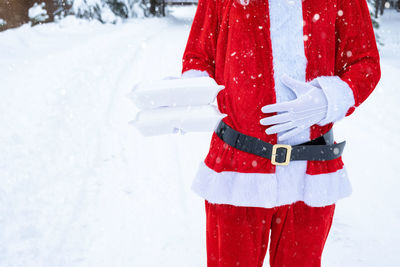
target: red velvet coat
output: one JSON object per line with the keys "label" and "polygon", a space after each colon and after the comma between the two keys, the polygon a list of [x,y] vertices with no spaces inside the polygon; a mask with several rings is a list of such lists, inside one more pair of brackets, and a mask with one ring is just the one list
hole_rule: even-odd
{"label": "red velvet coat", "polygon": [[[233,0],[199,0],[199,5],[196,12],[183,57],[182,73],[190,69],[206,71],[219,83],[226,86],[218,95],[217,100],[220,112],[229,115],[223,119],[229,125],[242,133],[256,137],[273,144],[277,144],[277,134],[267,135],[264,130],[268,127],[260,125],[259,120],[266,116],[260,109],[265,105],[277,102],[274,87],[273,68],[268,5],[267,0],[251,0],[246,7]],[[306,82],[320,76],[337,75],[349,85],[354,95],[355,105],[347,111],[346,117],[372,93],[380,78],[379,56],[366,0],[303,0],[303,26],[305,55],[307,59],[306,74]],[[227,145],[213,133],[209,152],[205,160],[206,165],[216,171],[233,171],[247,173],[275,173],[275,167],[269,160],[241,151]],[[342,158],[328,161],[307,161],[307,174],[318,174],[334,172],[343,167]],[[314,124],[311,128],[311,140],[332,129],[332,123],[322,126]],[[256,159],[257,165],[251,164]]]}

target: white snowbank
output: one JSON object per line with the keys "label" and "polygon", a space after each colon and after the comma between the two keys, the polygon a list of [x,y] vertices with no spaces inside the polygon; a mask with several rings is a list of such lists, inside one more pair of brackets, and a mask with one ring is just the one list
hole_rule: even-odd
{"label": "white snowbank", "polygon": [[34,3],[34,4],[28,11],[28,17],[32,20],[34,20],[40,22],[44,21],[49,18],[49,17],[46,10],[45,9],[45,2],[43,2],[39,4],[38,3]]}

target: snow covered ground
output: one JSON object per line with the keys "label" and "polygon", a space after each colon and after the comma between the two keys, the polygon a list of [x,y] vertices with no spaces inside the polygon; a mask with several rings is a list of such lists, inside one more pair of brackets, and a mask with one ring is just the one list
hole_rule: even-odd
{"label": "snow covered ground", "polygon": [[[189,189],[198,164],[207,154],[211,133],[174,135],[145,138],[126,122],[134,118],[138,110],[126,96],[134,84],[144,79],[157,79],[167,76],[179,76],[181,68],[181,61],[195,7],[175,8],[169,18],[135,19],[121,25],[105,25],[68,18],[57,24],[40,25],[32,28],[27,25],[0,34],[0,267],[84,267],[147,267],[205,266],[205,225],[204,202]],[[399,156],[400,142],[398,138],[400,115],[398,108],[400,97],[399,83],[400,67],[400,14],[389,9],[381,19],[380,35],[385,46],[381,48],[382,64],[382,78],[375,92],[354,114],[336,125],[336,140],[348,140],[344,158],[353,186],[353,195],[338,202],[333,225],[323,257],[323,266],[331,267],[380,266],[400,266]]]}

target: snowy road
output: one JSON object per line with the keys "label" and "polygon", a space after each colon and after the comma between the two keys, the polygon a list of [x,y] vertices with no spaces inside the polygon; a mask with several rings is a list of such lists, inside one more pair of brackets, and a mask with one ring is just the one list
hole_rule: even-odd
{"label": "snowy road", "polygon": [[[150,267],[205,266],[204,202],[190,191],[190,185],[198,164],[207,152],[211,133],[178,135],[144,138],[126,123],[134,118],[137,110],[126,96],[133,84],[144,79],[155,79],[180,75],[182,55],[195,8],[177,8],[170,18],[136,19],[121,25],[102,25],[95,22],[80,22],[70,17],[58,24],[48,24],[31,28],[26,26],[0,33],[0,267],[81,267],[85,266],[108,267]],[[385,46],[381,48],[383,77],[374,93],[354,114],[336,125],[336,140],[347,139],[347,145],[344,160],[349,172],[354,194],[338,203],[335,218],[323,258],[323,266],[331,267],[378,266],[400,266],[400,210],[398,196],[400,166],[397,162],[400,145],[398,138],[400,115],[397,108],[400,97],[399,82],[395,80],[400,74],[400,14],[388,11],[381,19],[380,33]]]}

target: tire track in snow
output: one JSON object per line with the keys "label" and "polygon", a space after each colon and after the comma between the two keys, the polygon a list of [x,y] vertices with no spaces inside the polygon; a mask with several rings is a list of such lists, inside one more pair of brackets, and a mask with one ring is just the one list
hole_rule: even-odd
{"label": "tire track in snow", "polygon": [[[48,255],[48,259],[45,261],[47,266],[68,266],[68,261],[65,263],[62,259],[54,258],[55,255],[60,255],[59,251],[62,251],[69,234],[85,209],[86,208],[97,206],[97,199],[101,189],[101,186],[96,186],[98,192],[89,197],[87,196],[88,190],[88,185],[98,184],[97,181],[89,181],[90,177],[95,178],[97,177],[92,173],[88,173],[82,177],[87,177],[85,178],[81,187],[71,214],[69,220],[66,221],[63,227],[57,224],[57,228],[62,228],[58,244],[53,247]],[[68,57],[72,55],[76,54],[80,51],[84,51],[100,43],[106,43],[108,44],[101,49],[106,53],[109,51],[119,51],[124,52],[124,50],[120,48],[125,46],[128,41],[123,40],[126,34],[126,28],[130,25],[126,25],[120,32],[104,35],[100,35],[84,45],[79,44],[70,51],[64,56]],[[119,71],[122,71],[125,67],[130,65],[132,60],[136,57],[140,50],[135,49],[136,51],[133,55],[127,59],[123,56],[117,57],[113,54],[110,55],[110,62],[115,63],[115,59],[118,60],[116,65],[121,66]],[[107,109],[105,122],[107,124],[112,107],[111,103],[113,103],[117,92],[120,88],[118,85],[114,90],[111,90],[109,105]],[[121,76],[113,77],[116,72],[111,70],[105,73],[106,75],[111,73],[110,77],[103,79],[110,81],[109,85],[113,83],[117,84]],[[101,146],[104,144],[104,135],[100,133],[96,139],[98,140],[98,150],[97,155],[100,155]],[[107,90],[107,87],[111,89],[114,87],[107,86],[98,86],[98,90]],[[96,59],[87,58],[81,61],[90,62],[96,61]],[[93,162],[102,162],[98,157]],[[85,205],[85,202],[89,202],[87,204],[93,203],[95,205]],[[104,40],[112,40],[112,42],[104,42]],[[149,34],[148,39],[154,34]],[[99,129],[103,132],[104,128]],[[93,54],[92,56],[97,56],[97,54]],[[74,76],[72,72],[70,76]]]}

